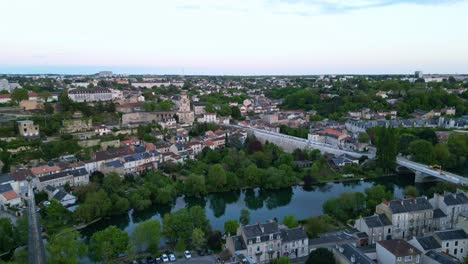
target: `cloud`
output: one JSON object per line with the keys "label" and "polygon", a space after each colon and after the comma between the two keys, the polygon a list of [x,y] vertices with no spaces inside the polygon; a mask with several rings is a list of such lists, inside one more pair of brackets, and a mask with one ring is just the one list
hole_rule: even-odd
{"label": "cloud", "polygon": [[290,12],[299,15],[310,15],[320,13],[343,13],[356,10],[376,8],[389,6],[402,4],[421,5],[446,5],[464,1],[462,0],[268,0],[267,5],[284,5],[301,7],[301,10]]}

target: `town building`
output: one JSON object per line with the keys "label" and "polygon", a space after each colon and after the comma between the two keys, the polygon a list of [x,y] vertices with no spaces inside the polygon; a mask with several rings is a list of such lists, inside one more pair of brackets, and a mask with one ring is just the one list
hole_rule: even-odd
{"label": "town building", "polygon": [[410,239],[414,236],[422,236],[429,232],[433,231],[433,214],[434,210],[426,196],[416,198],[400,199],[389,201],[385,201],[376,206],[376,214],[385,214],[388,219],[392,222],[392,238],[397,239]]}
{"label": "town building", "polygon": [[397,240],[384,240],[377,242],[376,250],[377,254],[377,262],[380,264],[417,264],[421,263],[421,251],[404,240],[399,239]]}
{"label": "town building", "polygon": [[179,122],[184,123],[188,123],[190,124],[194,122],[194,113],[191,109],[191,104],[189,96],[187,92],[188,91],[182,91],[181,94],[181,98],[179,102],[178,107],[177,115],[179,119]]}
{"label": "town building", "polygon": [[467,255],[468,245],[468,236],[463,229],[453,229],[449,230],[439,231],[434,232],[434,237],[441,246],[441,252],[446,254],[451,255],[460,260],[462,260]]}
{"label": "town building", "polygon": [[447,216],[448,228],[454,228],[459,215],[465,212],[468,212],[468,198],[465,193],[461,191],[457,191],[456,193],[447,193],[441,194],[435,193],[433,199],[432,197],[429,201],[433,207],[439,209]]}
{"label": "town building", "polygon": [[236,235],[228,237],[226,243],[227,248],[232,256],[242,254],[256,261],[256,263],[268,263],[270,260],[286,256],[292,259],[298,257],[307,256],[309,252],[308,249],[308,239],[304,230],[300,227],[289,229],[283,226],[279,226],[277,222],[271,221],[272,222],[260,223],[239,227]]}
{"label": "town building", "polygon": [[39,125],[34,124],[34,122],[30,120],[24,120],[22,121],[17,121],[18,129],[20,135],[24,137],[38,137],[39,135]]}
{"label": "town building", "polygon": [[367,234],[368,240],[368,244],[374,244],[379,241],[384,240],[392,239],[392,233],[393,225],[391,221],[387,217],[385,214],[376,214],[371,216],[365,217],[361,217],[356,220],[354,227],[358,230]]}
{"label": "town building", "polygon": [[107,101],[111,101],[113,98],[113,94],[111,90],[111,89],[100,87],[96,87],[94,88],[79,88],[71,90],[68,91],[68,95],[70,99],[74,102],[90,102]]}

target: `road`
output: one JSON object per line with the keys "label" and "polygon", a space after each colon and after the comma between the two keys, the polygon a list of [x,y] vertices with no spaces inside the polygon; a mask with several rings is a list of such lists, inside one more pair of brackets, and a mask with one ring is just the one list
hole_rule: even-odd
{"label": "road", "polygon": [[28,196],[28,221],[29,231],[28,252],[29,264],[45,264],[46,262],[45,251],[43,242],[41,234],[41,231],[38,219],[37,211],[32,187],[32,183],[29,183]]}

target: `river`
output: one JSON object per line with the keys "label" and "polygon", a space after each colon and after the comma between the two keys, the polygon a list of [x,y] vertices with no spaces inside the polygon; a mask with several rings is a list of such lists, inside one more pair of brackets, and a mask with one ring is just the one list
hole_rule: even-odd
{"label": "river", "polygon": [[[190,198],[181,196],[174,200],[171,205],[161,206],[156,206],[140,212],[136,212],[104,219],[81,230],[83,236],[89,238],[95,232],[103,229],[110,225],[114,225],[126,231],[130,234],[137,224],[150,218],[160,220],[165,213],[172,212],[184,207],[199,205],[203,207],[213,229],[223,230],[224,222],[230,219],[239,219],[241,209],[246,208],[250,211],[250,223],[260,222],[276,218],[280,220],[286,215],[291,214],[298,219],[304,219],[313,216],[322,215],[322,204],[331,197],[337,196],[341,193],[349,191],[356,192],[363,192],[367,188],[377,184],[385,185],[397,198],[402,198],[405,185],[414,185],[414,176],[406,174],[359,181],[333,182],[315,185],[311,187],[296,186],[277,190],[266,190],[258,188],[220,193],[210,194],[203,198]],[[416,186],[423,194],[433,183]]]}

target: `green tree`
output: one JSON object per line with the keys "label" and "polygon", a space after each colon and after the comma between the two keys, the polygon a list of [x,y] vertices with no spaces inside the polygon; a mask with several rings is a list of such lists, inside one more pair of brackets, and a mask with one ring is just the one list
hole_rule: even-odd
{"label": "green tree", "polygon": [[239,226],[239,222],[236,220],[233,219],[225,221],[224,226],[225,235],[226,234],[233,235],[237,234],[237,229]]}
{"label": "green tree", "polygon": [[110,226],[105,229],[97,232],[93,234],[90,240],[89,244],[90,258],[94,261],[101,261],[105,263],[109,263],[110,262],[121,254],[127,251],[129,247],[129,238],[126,232],[121,230],[115,226]]}
{"label": "green tree", "polygon": [[363,132],[359,134],[358,137],[359,142],[364,143],[365,143],[369,142],[370,138],[368,134],[365,132]]}
{"label": "green tree", "polygon": [[181,239],[176,242],[178,243],[176,243],[174,248],[175,252],[179,252],[180,253],[184,252],[184,251],[186,247],[184,242],[185,241]]}
{"label": "green tree", "polygon": [[45,208],[42,215],[43,216],[42,220],[43,224],[50,234],[56,233],[60,231],[64,228],[69,225],[72,215],[70,211],[65,208],[62,204],[55,199],[50,200],[50,205]]}
{"label": "green tree", "polygon": [[11,100],[16,104],[17,104],[21,101],[26,100],[29,98],[28,95],[28,91],[24,89],[14,89],[11,95]]}
{"label": "green tree", "polygon": [[227,181],[226,173],[223,167],[219,164],[214,164],[209,170],[207,177],[207,184],[210,190],[215,191],[223,190],[224,187]]}
{"label": "green tree", "polygon": [[49,254],[48,263],[65,264],[75,264],[79,263],[78,259],[85,256],[87,251],[87,247],[80,238],[80,234],[74,230],[68,230],[66,231],[55,235],[50,238],[47,246],[47,250]]}
{"label": "green tree", "polygon": [[112,205],[110,200],[106,192],[102,189],[96,192],[91,192],[86,195],[86,198],[84,203],[78,207],[75,213],[76,217],[82,221],[89,222],[97,218],[105,216],[109,213]]}
{"label": "green tree", "polygon": [[241,209],[240,214],[239,222],[244,226],[249,224],[250,220],[250,212],[249,210],[244,208],[245,209]]}
{"label": "green tree", "polygon": [[344,192],[337,197],[333,197],[327,200],[323,205],[323,209],[324,213],[328,214],[343,222],[345,222],[350,219],[354,219],[362,213],[365,208],[365,197],[363,193],[353,192]]}
{"label": "green tree", "polygon": [[366,206],[370,213],[374,211],[376,206],[385,200],[390,200],[394,197],[393,196],[391,192],[387,191],[386,187],[382,185],[375,185],[373,186],[365,189],[366,199]]}
{"label": "green tree", "polygon": [[134,247],[136,251],[148,251],[152,253],[157,253],[159,245],[159,242],[161,238],[161,228],[159,220],[149,219],[137,225],[132,233],[131,238]]}
{"label": "green tree", "polygon": [[180,239],[182,240],[186,240],[190,238],[192,234],[193,229],[193,225],[188,223],[192,223],[191,217],[187,208],[183,208],[171,214],[165,214],[163,218],[163,233],[166,238],[171,242],[175,242]]}
{"label": "green tree", "polygon": [[290,228],[294,228],[298,226],[299,224],[297,220],[294,215],[285,215],[281,223]]}
{"label": "green tree", "polygon": [[202,229],[198,228],[194,228],[192,232],[192,243],[195,248],[199,249],[203,248],[206,244],[205,234]]}
{"label": "green tree", "polygon": [[203,230],[204,232],[208,232],[210,230],[209,221],[203,208],[202,207],[197,205],[198,206],[195,206],[191,207],[189,211],[192,222],[194,228],[199,228]]}
{"label": "green tree", "polygon": [[325,214],[324,215],[308,218],[304,226],[304,229],[307,233],[309,237],[314,238],[318,236],[318,234],[326,232],[330,230],[331,228],[332,219],[329,215]]}
{"label": "green tree", "polygon": [[418,191],[415,186],[414,186],[408,185],[410,186],[406,186],[403,193],[405,196],[416,197],[418,197],[419,192]]}
{"label": "green tree", "polygon": [[270,260],[269,264],[289,264],[291,263],[289,258],[287,257],[281,257],[281,258]]}
{"label": "green tree", "polygon": [[203,176],[194,174],[190,174],[185,183],[185,188],[187,195],[192,196],[202,196],[206,194],[206,190],[205,179]]}
{"label": "green tree", "polygon": [[231,109],[231,115],[233,119],[237,120],[241,120],[242,118],[241,112],[239,108],[240,107],[234,106],[232,106]]}
{"label": "green tree", "polygon": [[409,151],[415,161],[427,164],[429,164],[433,163],[434,159],[434,150],[431,142],[425,140],[419,139],[410,143],[409,147]]}
{"label": "green tree", "polygon": [[396,162],[396,157],[398,153],[398,135],[396,130],[392,127],[387,128],[385,127],[377,127],[377,142],[376,146],[377,150],[376,156],[377,164],[386,171],[394,170]]}
{"label": "green tree", "polygon": [[333,253],[329,250],[325,248],[317,248],[317,249],[311,252],[306,262],[306,264],[336,264],[335,259]]}
{"label": "green tree", "polygon": [[0,218],[0,252],[4,253],[9,251],[14,248],[15,248],[16,243],[15,238],[15,230],[13,225],[12,224],[10,219],[6,218]]}

